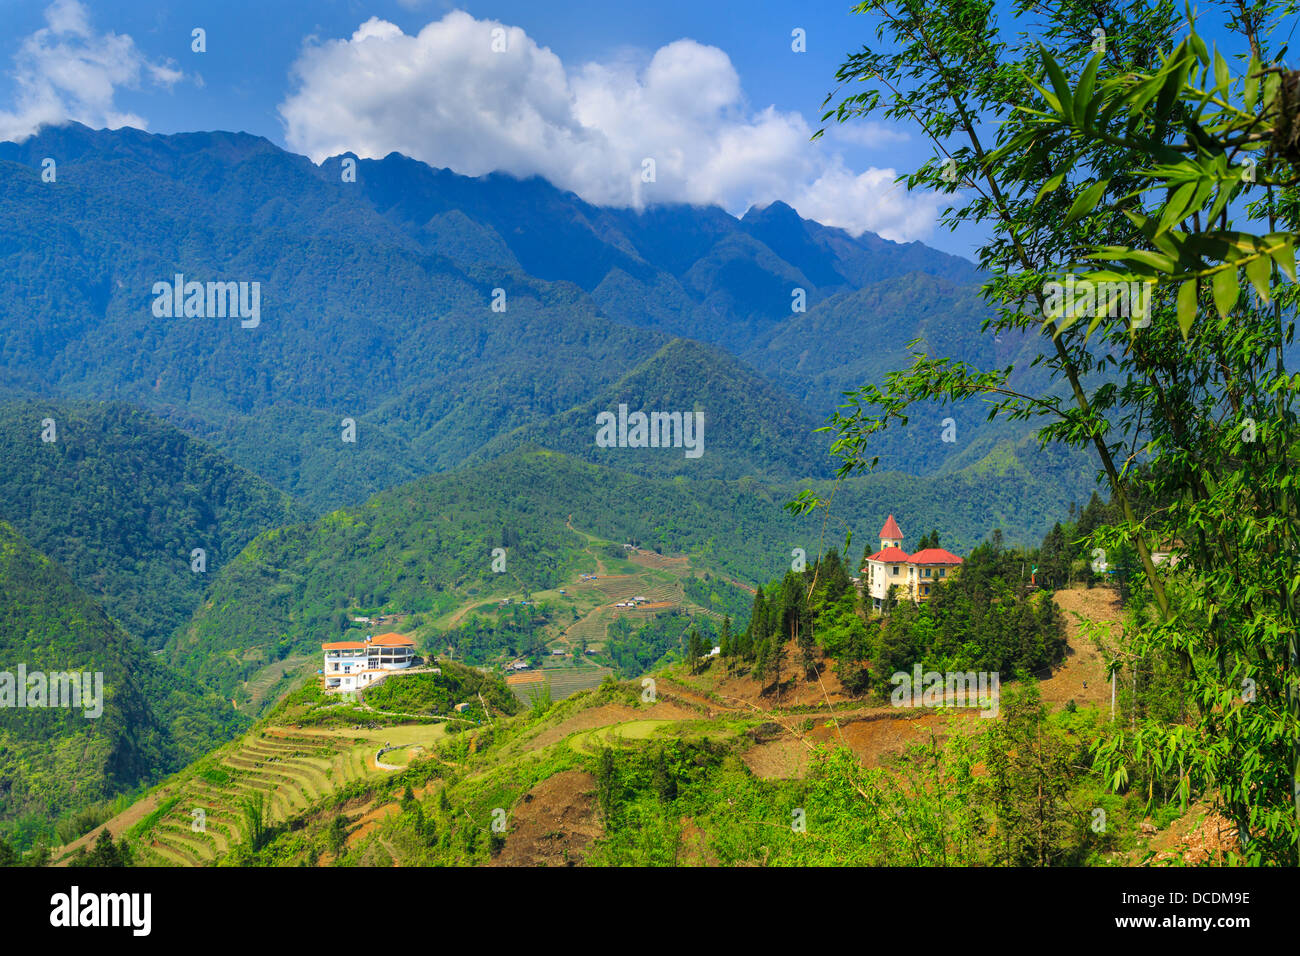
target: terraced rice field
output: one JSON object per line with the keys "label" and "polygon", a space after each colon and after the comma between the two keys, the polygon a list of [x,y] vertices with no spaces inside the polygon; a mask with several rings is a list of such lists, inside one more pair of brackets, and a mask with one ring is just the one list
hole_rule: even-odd
{"label": "terraced rice field", "polygon": [[612,671],[607,667],[555,667],[532,672],[524,679],[524,674],[507,680],[512,691],[523,704],[530,706],[536,694],[540,693],[544,682],[549,683],[551,701],[559,700],[579,691],[597,687]]}
{"label": "terraced rice field", "polygon": [[276,689],[286,673],[292,678],[310,672],[317,659],[314,655],[292,655],[268,665],[256,673],[251,680],[245,682],[243,689],[249,694],[249,700],[239,708],[246,713],[257,714],[270,693]]}
{"label": "terraced rice field", "polygon": [[620,575],[600,578],[594,583],[597,589],[604,593],[609,601],[623,601],[642,593],[639,589],[645,586],[645,579],[640,575]]}
{"label": "terraced rice field", "polygon": [[612,618],[610,614],[603,610],[597,610],[572,625],[566,632],[566,638],[571,644],[576,645],[584,639],[590,649],[594,645],[603,643],[606,637],[608,625]]}
{"label": "terraced rice field", "polygon": [[597,754],[604,746],[617,746],[621,740],[642,740],[652,738],[661,727],[677,723],[677,721],[648,719],[626,722],[598,728],[589,732],[577,734],[570,738],[570,745],[577,751],[587,754]]}
{"label": "terraced rice field", "polygon": [[668,569],[684,571],[689,568],[689,556],[667,557],[654,552],[644,551],[638,551],[630,556],[629,560],[635,564],[654,569]]}
{"label": "terraced rice field", "polygon": [[709,738],[713,740],[722,740],[734,735],[737,730],[706,721],[671,719],[642,719],[608,725],[586,732],[576,734],[569,738],[569,745],[579,752],[591,755],[598,753],[604,747],[615,747],[625,741],[645,740],[655,738],[660,730],[670,726],[677,728],[672,735],[676,739],[698,738]]}
{"label": "terraced rice field", "polygon": [[168,811],[136,834],[148,864],[202,866],[244,840],[243,800],[258,793],[264,797],[269,823],[277,823],[316,804],[342,784],[387,773],[374,767],[373,754],[382,743],[405,747],[387,755],[386,764],[405,765],[420,748],[426,749],[446,732],[441,725],[407,725],[370,731],[273,729],[246,738],[223,755],[218,766],[205,777],[194,773],[176,782],[160,800],[177,798]]}

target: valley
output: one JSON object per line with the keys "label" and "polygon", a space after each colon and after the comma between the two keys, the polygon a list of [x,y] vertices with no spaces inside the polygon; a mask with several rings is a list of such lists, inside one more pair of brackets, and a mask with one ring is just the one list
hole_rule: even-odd
{"label": "valley", "polygon": [[[311,699],[311,694],[272,713],[245,736],[179,773],[109,822],[103,829],[137,848],[138,863],[190,866],[249,859],[250,807],[260,800],[266,850],[279,864],[427,865],[433,858],[494,865],[578,865],[607,863],[627,851],[601,811],[598,764],[606,751],[622,754],[622,759],[679,749],[722,757],[710,786],[728,794],[720,809],[690,799],[668,833],[667,851],[678,865],[718,865],[751,859],[746,847],[764,828],[781,826],[781,794],[799,791],[820,776],[831,747],[845,747],[869,770],[903,766],[904,754],[916,746],[968,735],[978,738],[983,723],[974,709],[935,707],[901,711],[848,696],[825,669],[812,681],[793,678],[778,706],[759,682],[719,661],[697,675],[681,663],[653,671],[654,693],[648,700],[641,682],[608,682],[553,703],[535,702],[514,716],[501,711],[452,733],[445,717],[412,722],[372,715],[378,726],[311,725],[339,703]],[[1068,702],[1061,698],[1088,681],[1087,695],[1069,696],[1070,709],[1099,720],[1108,700],[1104,666],[1073,622],[1063,664],[1040,682],[1043,699],[1062,714]],[[1172,838],[1184,845],[1201,839],[1201,817],[1179,820],[1168,836],[1137,815],[1115,851],[1138,855],[1145,844],[1169,853]],[[1062,609],[1082,608],[1086,621],[1107,626],[1115,620],[1115,596],[1106,589],[1068,590],[1058,594]],[[798,850],[788,840],[764,840],[768,863]],[[62,863],[99,837],[95,831],[54,853]],[[725,807],[743,794],[750,808],[738,818]],[[810,792],[808,814],[817,815],[815,798]]]}

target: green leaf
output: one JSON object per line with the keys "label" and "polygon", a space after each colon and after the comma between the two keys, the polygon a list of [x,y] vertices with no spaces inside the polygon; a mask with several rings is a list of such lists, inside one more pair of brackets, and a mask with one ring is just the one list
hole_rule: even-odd
{"label": "green leaf", "polygon": [[1234,268],[1225,268],[1214,274],[1212,281],[1212,294],[1215,306],[1221,318],[1226,319],[1231,309],[1235,305],[1239,291],[1238,271]]}
{"label": "green leaf", "polygon": [[1231,80],[1231,76],[1228,64],[1216,48],[1214,55],[1214,67],[1216,91],[1221,92],[1226,94],[1228,90]]}
{"label": "green leaf", "polygon": [[1269,257],[1261,255],[1248,261],[1245,267],[1246,274],[1260,297],[1266,303],[1270,301],[1271,274],[1271,261]]}
{"label": "green leaf", "polygon": [[1279,243],[1270,253],[1274,260],[1291,281],[1296,281],[1295,249],[1293,241],[1288,235],[1280,233],[1268,235],[1265,240]]}
{"label": "green leaf", "polygon": [[1074,102],[1081,107],[1078,111],[1083,129],[1088,130],[1092,128],[1092,121],[1100,108],[1103,97],[1099,95],[1094,99],[1093,93],[1098,70],[1104,55],[1099,53],[1091,58],[1085,68],[1074,95]]}
{"label": "green leaf", "polygon": [[1039,47],[1047,73],[1059,102],[1059,111],[1064,119],[1069,123],[1074,124],[1074,112],[1071,91],[1065,74],[1048,51],[1040,43]]}
{"label": "green leaf", "polygon": [[1174,191],[1161,215],[1157,229],[1158,233],[1163,232],[1171,226],[1180,223],[1183,219],[1198,190],[1198,182],[1187,182]]}
{"label": "green leaf", "polygon": [[1257,104],[1259,89],[1259,81],[1258,72],[1262,68],[1257,59],[1252,55],[1245,79],[1244,78],[1243,95],[1244,105],[1247,111],[1253,110]]}
{"label": "green leaf", "polygon": [[1048,180],[1040,189],[1034,201],[1035,206],[1048,194],[1055,191],[1063,182],[1066,172],[1062,171]]}
{"label": "green leaf", "polygon": [[1081,217],[1091,212],[1103,195],[1110,180],[1098,180],[1087,187],[1077,196],[1066,216],[1065,225],[1070,225]]}
{"label": "green leaf", "polygon": [[1185,341],[1197,313],[1198,299],[1197,291],[1198,287],[1197,279],[1193,278],[1183,282],[1179,288],[1177,296],[1177,321]]}

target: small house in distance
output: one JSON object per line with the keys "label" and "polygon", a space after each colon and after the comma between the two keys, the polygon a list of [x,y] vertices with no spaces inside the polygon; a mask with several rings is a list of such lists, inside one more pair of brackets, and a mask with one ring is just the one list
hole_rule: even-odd
{"label": "small house in distance", "polygon": [[415,641],[410,637],[394,633],[387,633],[361,641],[323,642],[324,664],[323,674],[324,688],[327,692],[346,692],[360,689],[381,679],[389,672],[411,667],[415,659]]}
{"label": "small house in distance", "polygon": [[862,579],[869,591],[873,610],[878,613],[882,611],[891,586],[896,588],[896,596],[899,600],[908,599],[916,603],[928,600],[933,586],[955,575],[963,563],[963,559],[941,548],[927,548],[910,555],[902,548],[903,534],[892,513],[880,531],[880,549],[867,558],[867,566],[861,569]]}

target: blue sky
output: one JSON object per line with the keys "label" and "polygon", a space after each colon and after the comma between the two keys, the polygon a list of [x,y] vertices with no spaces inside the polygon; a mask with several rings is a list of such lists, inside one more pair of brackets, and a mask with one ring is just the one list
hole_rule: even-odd
{"label": "blue sky", "polygon": [[[784,199],[809,218],[970,255],[980,235],[973,229],[953,235],[935,223],[943,199],[893,186],[893,178],[928,159],[931,145],[905,129],[860,121],[815,144],[808,141],[839,62],[871,36],[871,20],[850,13],[850,3],[660,1],[649,3],[399,0],[116,2],[106,0],[0,0],[5,29],[0,46],[0,138],[21,138],[38,124],[69,116],[96,127],[134,125],[158,132],[222,129],[252,132],[316,160],[347,150],[378,157],[394,150],[474,176],[495,168],[520,175],[539,174],[593,202],[622,205],[664,201],[713,202],[738,215],[751,204]],[[193,28],[206,30],[206,52],[191,50]],[[496,26],[505,28],[505,50],[488,50]],[[806,31],[806,53],[791,50],[794,29]],[[654,183],[644,183],[645,159],[656,162]]]}

